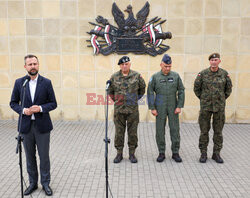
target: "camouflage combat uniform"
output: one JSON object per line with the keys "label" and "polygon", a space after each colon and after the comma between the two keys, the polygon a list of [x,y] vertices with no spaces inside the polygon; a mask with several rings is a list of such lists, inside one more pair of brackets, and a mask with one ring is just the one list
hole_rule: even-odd
{"label": "camouflage combat uniform", "polygon": [[158,114],[156,117],[156,140],[159,152],[160,153],[165,153],[165,135],[166,117],[168,117],[168,121],[170,130],[171,142],[172,142],[171,149],[173,153],[179,153],[180,144],[179,123],[179,115],[174,113],[176,108],[183,108],[184,104],[185,96],[184,87],[181,79],[178,73],[171,71],[165,76],[162,71],[160,71],[153,75],[150,80],[147,91],[148,101],[148,105],[150,110],[157,110]]}
{"label": "camouflage combat uniform", "polygon": [[219,68],[217,72],[212,72],[209,67],[199,73],[194,83],[194,91],[196,95],[200,100],[199,124],[201,132],[199,140],[199,147],[202,153],[206,153],[209,140],[209,136],[208,133],[210,129],[210,122],[212,114],[213,116],[213,122],[212,124],[214,132],[213,141],[214,142],[213,153],[219,154],[222,148],[223,143],[223,139],[222,132],[225,121],[225,101],[230,95],[232,91],[232,83],[227,71],[223,69]]}
{"label": "camouflage combat uniform", "polygon": [[136,102],[145,94],[145,82],[140,74],[130,69],[128,76],[123,76],[121,71],[114,73],[111,77],[111,85],[109,88],[108,92],[114,102],[114,113],[115,135],[115,141],[114,143],[118,153],[122,153],[124,145],[124,138],[126,127],[126,122],[127,124],[128,138],[129,154],[134,154],[137,144],[138,140],[137,135],[137,129],[139,121],[138,103]]}

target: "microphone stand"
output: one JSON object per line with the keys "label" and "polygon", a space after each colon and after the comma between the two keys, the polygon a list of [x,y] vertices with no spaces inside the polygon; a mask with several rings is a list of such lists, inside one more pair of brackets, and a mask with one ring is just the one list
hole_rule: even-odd
{"label": "microphone stand", "polygon": [[19,122],[19,132],[17,137],[16,138],[17,141],[16,154],[19,152],[19,162],[20,170],[21,186],[21,197],[24,198],[23,185],[23,176],[22,159],[22,144],[21,144],[23,140],[23,138],[20,133],[21,128],[22,124],[23,111],[25,98],[26,90],[26,86],[27,82],[23,87],[23,94],[21,106],[21,110]]}
{"label": "microphone stand", "polygon": [[106,105],[105,120],[105,140],[104,138],[105,146],[105,163],[106,179],[106,198],[108,198],[108,189],[109,185],[108,178],[108,144],[110,143],[110,139],[107,137],[108,129],[108,87],[106,87],[106,103],[107,101]]}

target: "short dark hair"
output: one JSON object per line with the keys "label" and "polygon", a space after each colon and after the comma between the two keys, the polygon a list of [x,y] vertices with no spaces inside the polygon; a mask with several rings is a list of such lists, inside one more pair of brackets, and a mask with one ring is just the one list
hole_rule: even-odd
{"label": "short dark hair", "polygon": [[26,65],[26,59],[31,58],[36,58],[39,63],[38,57],[37,59],[37,56],[36,56],[32,54],[29,54],[24,57],[24,62]]}

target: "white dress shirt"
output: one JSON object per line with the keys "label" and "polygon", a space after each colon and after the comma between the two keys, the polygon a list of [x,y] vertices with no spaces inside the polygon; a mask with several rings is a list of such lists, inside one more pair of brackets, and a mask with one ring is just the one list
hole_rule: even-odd
{"label": "white dress shirt", "polygon": [[[37,84],[38,74],[37,76],[33,81],[32,78],[29,82],[30,93],[32,102],[33,103],[35,95],[36,88]],[[32,113],[31,120],[35,120],[35,118],[34,113],[33,115]]]}
{"label": "white dress shirt", "polygon": [[37,76],[33,81],[32,78],[29,82],[29,84],[30,92],[32,101],[33,103],[34,99],[37,83],[38,75]]}
{"label": "white dress shirt", "polygon": [[[39,75],[37,75],[37,76],[33,81],[32,78],[29,82],[30,93],[32,102],[34,101],[35,94],[37,85],[37,80]],[[32,114],[31,119],[31,120],[35,120],[35,118],[34,114]],[[43,107],[39,106],[40,108],[40,112],[42,112],[42,108]],[[24,111],[23,109],[23,113],[24,115]]]}

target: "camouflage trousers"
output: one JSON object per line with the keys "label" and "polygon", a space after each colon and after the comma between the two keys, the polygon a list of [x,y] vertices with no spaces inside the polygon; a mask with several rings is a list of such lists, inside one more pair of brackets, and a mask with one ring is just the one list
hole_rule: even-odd
{"label": "camouflage trousers", "polygon": [[129,154],[134,154],[136,149],[138,145],[137,129],[139,121],[139,113],[137,110],[136,112],[127,114],[116,112],[114,114],[115,134],[115,138],[114,145],[117,150],[117,153],[122,153],[123,151],[124,144],[124,140],[126,128],[127,125],[128,139]]}
{"label": "camouflage trousers", "polygon": [[207,152],[207,148],[209,141],[209,131],[211,127],[211,125],[210,121],[212,116],[213,116],[212,121],[212,125],[214,133],[213,138],[214,145],[213,149],[213,153],[215,153],[219,154],[222,148],[223,144],[223,140],[222,131],[224,126],[225,120],[225,111],[214,112],[201,110],[199,116],[199,123],[201,134],[200,132],[199,143],[199,148],[202,154]]}

